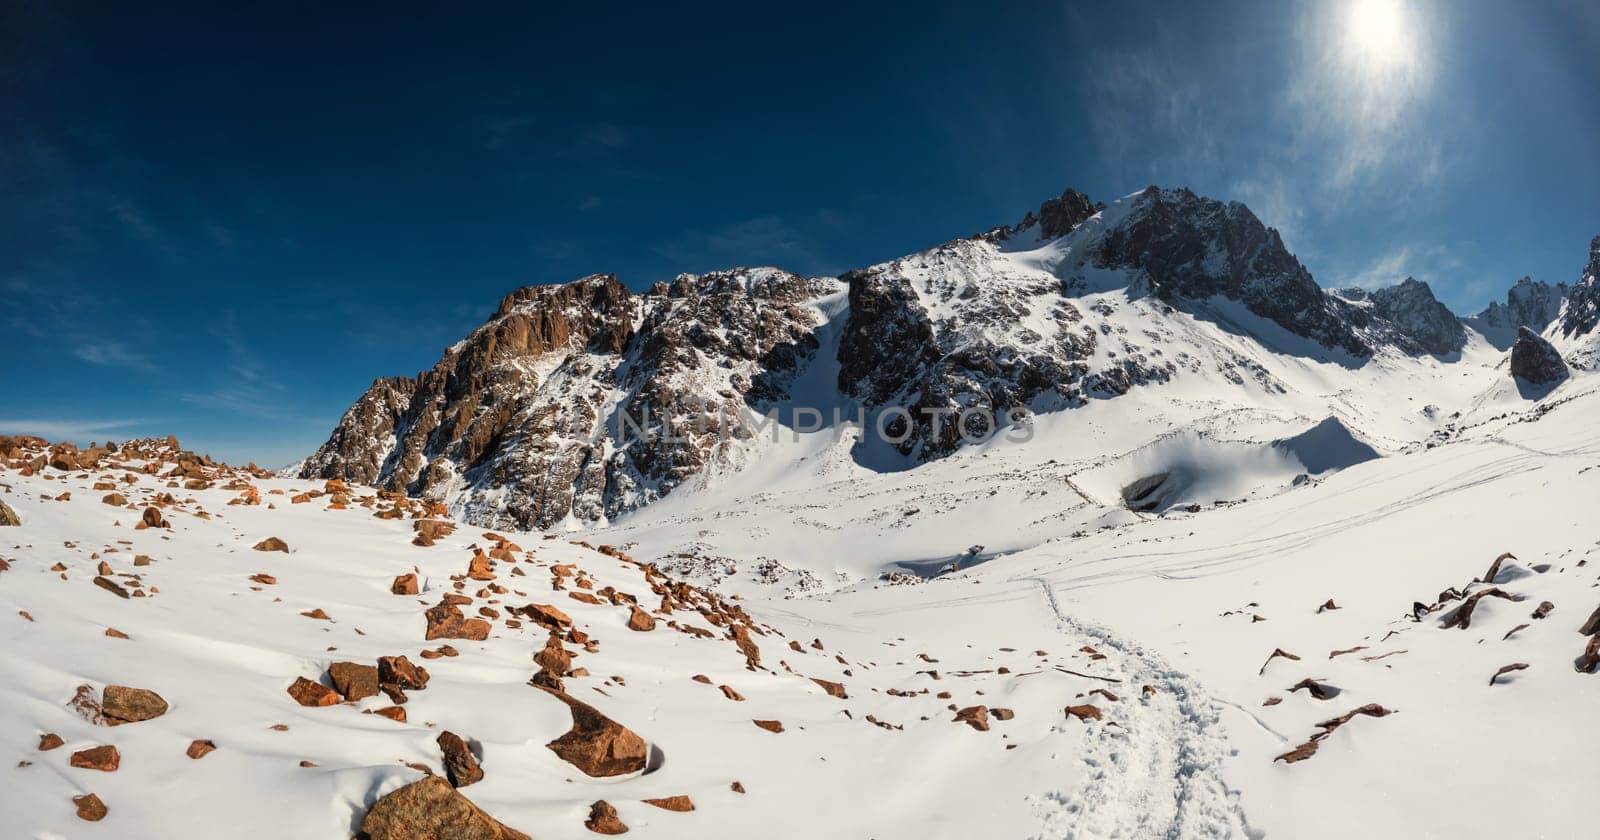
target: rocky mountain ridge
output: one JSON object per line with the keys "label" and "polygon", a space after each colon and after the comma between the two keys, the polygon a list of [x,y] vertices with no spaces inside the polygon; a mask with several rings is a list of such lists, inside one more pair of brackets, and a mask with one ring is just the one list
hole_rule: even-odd
{"label": "rocky mountain ridge", "polygon": [[[760,453],[761,443],[741,417],[797,407],[789,388],[807,370],[823,365],[836,392],[820,396],[827,407],[850,409],[910,464],[937,458],[1034,417],[1187,377],[1213,377],[1269,399],[1285,387],[1262,361],[1275,353],[1357,369],[1377,358],[1452,360],[1470,341],[1464,324],[1413,277],[1379,290],[1323,290],[1272,230],[1241,203],[1216,201],[1186,190],[1150,188],[1106,205],[1070,189],[1016,223],[832,278],[806,278],[775,268],[743,268],[678,278],[635,294],[611,275],[593,275],[562,285],[527,286],[505,296],[493,317],[415,378],[378,379],[346,413],[328,440],[301,468],[302,477],[344,478],[445,502],[469,522],[530,528],[603,522],[650,502],[714,468],[735,470]],[[1534,326],[1550,310],[1550,287],[1526,281],[1476,320]],[[1561,307],[1560,331],[1588,335],[1600,315],[1594,253],[1588,273]],[[1231,335],[1249,336],[1255,344],[1237,345]]]}

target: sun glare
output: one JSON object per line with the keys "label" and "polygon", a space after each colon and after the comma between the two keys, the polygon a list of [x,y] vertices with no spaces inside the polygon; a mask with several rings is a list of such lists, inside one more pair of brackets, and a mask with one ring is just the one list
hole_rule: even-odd
{"label": "sun glare", "polygon": [[1347,13],[1346,28],[1347,47],[1354,56],[1379,67],[1403,60],[1408,34],[1409,20],[1402,0],[1352,0]]}

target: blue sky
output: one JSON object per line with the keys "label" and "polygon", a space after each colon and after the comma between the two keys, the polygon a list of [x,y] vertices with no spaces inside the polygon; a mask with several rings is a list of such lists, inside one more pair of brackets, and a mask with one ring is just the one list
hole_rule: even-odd
{"label": "blue sky", "polygon": [[1575,280],[1600,218],[1600,5],[1580,1],[1362,0],[1358,2],[897,4],[870,8],[820,2],[776,11],[761,4],[445,6],[331,10],[326,2],[248,9],[64,2],[6,4],[0,28],[0,429],[81,440],[176,432],[186,444],[236,462],[287,463],[317,446],[346,406],[377,376],[415,374],[483,318],[510,288],[612,271],[636,289],[683,272],[754,263],[831,274],[1010,221],[1070,185],[1104,201],[1157,182],[1248,203],[1327,285],[1381,285],[1415,274],[1458,311],[1475,311],[1525,273],[1555,282]]}

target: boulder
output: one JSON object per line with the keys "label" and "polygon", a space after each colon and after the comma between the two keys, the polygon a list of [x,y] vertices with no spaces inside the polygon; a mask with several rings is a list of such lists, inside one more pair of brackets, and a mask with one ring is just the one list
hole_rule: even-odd
{"label": "boulder", "polygon": [[304,677],[297,677],[294,683],[287,689],[287,693],[299,704],[306,707],[324,707],[334,705],[339,702],[339,696],[334,690],[315,681],[310,680]]}
{"label": "boulder", "polygon": [[458,788],[468,786],[483,779],[484,773],[466,741],[452,732],[446,731],[438,736],[437,743],[442,752],[445,773],[452,786]]}
{"label": "boulder", "polygon": [[387,656],[378,658],[378,680],[380,684],[395,685],[402,689],[413,690],[425,689],[429,678],[427,670],[410,662],[405,655],[394,657]]}
{"label": "boulder", "polygon": [[0,526],[19,526],[22,524],[20,519],[12,508],[11,508],[2,500],[0,500]]}
{"label": "boulder", "polygon": [[414,572],[396,576],[391,586],[391,593],[397,595],[416,595],[420,593],[418,577]]}
{"label": "boulder", "polygon": [[113,685],[104,688],[101,704],[102,713],[108,725],[114,726],[122,724],[144,721],[159,717],[167,712],[169,704],[159,695],[151,690]]}
{"label": "boulder", "polygon": [[76,807],[76,815],[83,820],[93,822],[98,822],[108,815],[108,808],[96,794],[90,793],[80,796],[73,797],[72,801]]}
{"label": "boulder", "polygon": [[368,811],[361,824],[361,835],[369,840],[531,840],[528,836],[495,820],[454,789],[444,778],[429,776],[394,791],[379,799]]}
{"label": "boulder", "polygon": [[584,826],[592,832],[605,835],[617,835],[625,833],[630,829],[621,821],[614,806],[603,800],[599,800],[592,804],[589,817]]}
{"label": "boulder", "polygon": [[642,771],[648,762],[648,746],[640,736],[605,716],[596,709],[562,692],[542,687],[547,693],[568,705],[574,723],[569,731],[546,746],[565,761],[592,777],[611,777]]}
{"label": "boulder", "polygon": [[644,632],[654,630],[657,622],[654,617],[637,606],[633,606],[627,625],[631,630]]}
{"label": "boulder", "polygon": [[329,666],[328,673],[335,690],[346,700],[357,701],[367,697],[376,696],[379,692],[379,670],[374,666],[351,662],[336,662]]}
{"label": "boulder", "polygon": [[1559,352],[1547,341],[1527,327],[1519,327],[1517,340],[1512,349],[1510,359],[1510,371],[1513,376],[1534,385],[1551,385],[1568,378],[1569,371]]}
{"label": "boulder", "polygon": [[70,758],[70,765],[75,768],[91,769],[106,772],[113,772],[117,770],[120,764],[120,753],[114,745],[102,745],[74,752]]}
{"label": "boulder", "polygon": [[492,627],[486,620],[474,618],[467,618],[458,607],[450,603],[442,602],[426,611],[427,627],[425,637],[427,641],[443,638],[479,641],[486,640]]}
{"label": "boulder", "polygon": [[253,546],[254,550],[266,552],[267,551],[275,551],[287,553],[289,549],[288,545],[281,539],[276,537],[269,537],[259,542]]}

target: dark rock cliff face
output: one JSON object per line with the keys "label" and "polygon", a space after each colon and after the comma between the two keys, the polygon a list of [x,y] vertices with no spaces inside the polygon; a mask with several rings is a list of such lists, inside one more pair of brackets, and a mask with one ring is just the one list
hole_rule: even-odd
{"label": "dark rock cliff face", "polygon": [[816,353],[816,316],[805,302],[836,290],[834,281],[810,280],[772,269],[743,269],[681,278],[636,296],[611,276],[597,275],[562,285],[523,287],[504,298],[494,316],[417,379],[379,379],[345,415],[329,439],[302,467],[303,477],[338,477],[460,503],[471,521],[544,528],[568,518],[596,521],[655,499],[708,465],[727,441],[718,428],[736,428],[744,407],[782,400],[795,371]]}
{"label": "dark rock cliff face", "polygon": [[1521,327],[1510,357],[1510,371],[1516,377],[1534,385],[1549,385],[1567,379],[1569,372],[1558,351],[1547,341],[1527,327]]}
{"label": "dark rock cliff face", "polygon": [[1435,298],[1428,284],[1409,277],[1397,285],[1370,291],[1355,289],[1339,290],[1336,296],[1357,305],[1346,310],[1344,317],[1372,341],[1394,347],[1401,352],[1414,356],[1426,354],[1444,355],[1459,351],[1466,345],[1466,331],[1459,318]]}
{"label": "dark rock cliff face", "polygon": [[1371,355],[1372,349],[1342,316],[1346,313],[1317,284],[1310,273],[1286,250],[1277,231],[1262,224],[1246,206],[1237,202],[1224,203],[1199,196],[1186,189],[1163,190],[1152,187],[1141,193],[1126,222],[1109,230],[1095,252],[1099,266],[1143,272],[1157,297],[1201,299],[1217,295],[1241,302],[1254,314],[1268,319],[1295,334],[1361,357]]}
{"label": "dark rock cliff face", "polygon": [[1505,302],[1492,302],[1481,312],[1471,320],[1482,327],[1504,329],[1514,331],[1521,327],[1527,327],[1539,334],[1560,315],[1561,303],[1570,290],[1566,284],[1548,284],[1525,276],[1519,280],[1508,290]]}
{"label": "dark rock cliff face", "polygon": [[1591,335],[1600,323],[1600,235],[1591,241],[1589,259],[1582,277],[1567,296],[1566,304],[1562,312],[1559,329],[1562,336],[1569,338]]}

